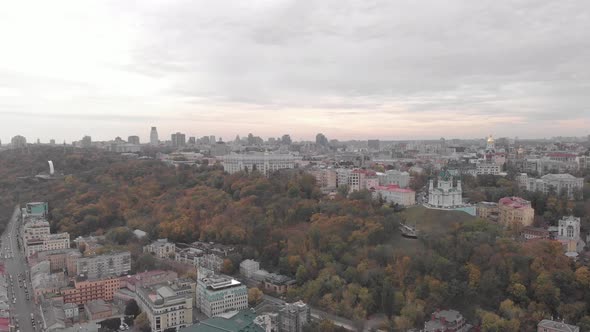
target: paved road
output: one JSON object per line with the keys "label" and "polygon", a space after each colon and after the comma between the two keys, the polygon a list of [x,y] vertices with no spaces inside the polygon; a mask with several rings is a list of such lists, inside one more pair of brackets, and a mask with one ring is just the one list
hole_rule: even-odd
{"label": "paved road", "polygon": [[[12,324],[15,325],[18,320],[18,331],[39,331],[39,317],[35,310],[34,302],[32,300],[32,288],[30,283],[30,279],[25,278],[28,267],[23,253],[17,246],[19,219],[19,210],[17,206],[10,221],[1,237],[1,252],[5,267],[5,273],[6,279],[12,274],[12,288],[8,279],[8,292],[10,300],[10,309],[13,317]],[[35,313],[36,329],[34,329],[31,320],[31,313]],[[18,285],[23,286],[26,281],[30,301],[26,299],[25,288]],[[22,276],[20,284],[18,278],[19,272]],[[14,296],[17,303],[11,303]]]}

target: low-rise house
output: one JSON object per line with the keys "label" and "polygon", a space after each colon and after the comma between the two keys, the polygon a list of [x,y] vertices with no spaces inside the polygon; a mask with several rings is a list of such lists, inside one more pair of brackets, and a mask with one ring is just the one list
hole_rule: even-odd
{"label": "low-rise house", "polygon": [[295,284],[295,280],[289,277],[284,275],[276,274],[272,273],[267,276],[264,281],[264,288],[265,290],[273,292],[277,294],[284,294]]}
{"label": "low-rise house", "polygon": [[240,274],[245,277],[248,278],[252,278],[253,274],[257,271],[260,270],[260,263],[256,261],[248,259],[243,261],[240,264]]}
{"label": "low-rise house", "polygon": [[497,222],[498,220],[499,214],[499,210],[498,203],[492,202],[479,202],[476,206],[476,213],[477,217],[488,220],[493,222]]}
{"label": "low-rise house", "polygon": [[521,233],[522,237],[526,240],[541,239],[548,239],[550,238],[550,234],[549,230],[542,228],[538,228],[530,226],[524,227]]}
{"label": "low-rise house", "polygon": [[102,299],[92,300],[88,302],[84,305],[84,309],[87,316],[88,320],[93,321],[102,320],[107,319],[112,317],[114,312],[113,306],[111,304],[107,303]]}
{"label": "low-rise house", "polygon": [[155,254],[154,255],[159,258],[169,258],[175,255],[176,248],[175,244],[170,242],[166,239],[159,239],[143,247],[143,252]]}
{"label": "low-rise house", "polygon": [[545,319],[538,323],[537,332],[580,332],[580,327],[572,325],[561,322]]}
{"label": "low-rise house", "polygon": [[461,332],[466,332],[470,331],[472,326],[466,323],[465,318],[458,311],[454,310],[442,310],[434,312],[431,316],[431,319],[425,323],[424,328],[424,332],[444,332],[448,331]]}

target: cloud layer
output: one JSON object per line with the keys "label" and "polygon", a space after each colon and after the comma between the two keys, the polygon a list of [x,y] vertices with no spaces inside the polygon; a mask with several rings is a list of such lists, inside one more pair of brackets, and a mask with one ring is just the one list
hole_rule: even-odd
{"label": "cloud layer", "polygon": [[5,41],[0,57],[0,131],[3,140],[18,133],[30,137],[75,139],[86,133],[101,138],[137,134],[146,139],[151,125],[158,126],[162,135],[179,130],[192,135],[215,135],[229,137],[250,132],[269,137],[289,132],[295,138],[311,138],[318,132],[343,139],[377,137],[387,139],[484,136],[490,132],[500,135],[527,137],[588,134],[590,95],[590,4],[584,0],[564,1],[538,0],[509,1],[421,1],[361,0],[294,1],[279,0],[227,1],[169,1],[99,2],[60,1],[34,5],[14,1],[0,13],[0,40]]}

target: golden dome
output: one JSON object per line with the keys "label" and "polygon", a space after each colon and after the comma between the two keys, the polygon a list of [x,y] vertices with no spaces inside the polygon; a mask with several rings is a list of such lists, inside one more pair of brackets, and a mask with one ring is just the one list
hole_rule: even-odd
{"label": "golden dome", "polygon": [[488,138],[487,139],[487,143],[490,144],[494,143],[494,139],[491,134],[490,134]]}

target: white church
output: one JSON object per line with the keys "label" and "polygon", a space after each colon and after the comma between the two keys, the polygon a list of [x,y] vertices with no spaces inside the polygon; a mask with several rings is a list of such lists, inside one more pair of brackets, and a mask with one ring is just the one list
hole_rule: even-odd
{"label": "white church", "polygon": [[433,209],[456,210],[463,211],[475,216],[475,207],[470,205],[464,204],[462,197],[462,192],[461,181],[459,178],[455,186],[453,178],[447,170],[443,170],[439,173],[435,188],[434,179],[429,180],[428,202],[425,207]]}

